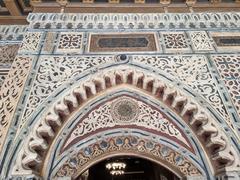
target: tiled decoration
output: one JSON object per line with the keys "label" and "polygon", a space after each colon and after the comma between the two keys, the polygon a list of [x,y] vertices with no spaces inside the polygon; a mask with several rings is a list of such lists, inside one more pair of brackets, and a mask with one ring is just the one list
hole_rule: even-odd
{"label": "tiled decoration", "polygon": [[74,52],[75,53],[82,53],[83,34],[84,33],[75,33],[63,32],[59,34],[59,38],[57,47],[56,52],[70,53]]}
{"label": "tiled decoration", "polygon": [[192,46],[195,51],[198,52],[210,51],[214,51],[214,49],[212,44],[210,40],[209,39],[208,34],[204,31],[189,31],[189,35],[192,42]]}
{"label": "tiled decoration", "polygon": [[159,34],[162,36],[164,44],[163,42],[163,44],[164,48],[167,53],[176,52],[188,52],[190,51],[190,47],[188,41],[184,32],[163,32]]}
{"label": "tiled decoration", "polygon": [[23,40],[19,50],[19,53],[37,53],[39,51],[41,38],[42,37],[42,33],[40,32],[27,32]]}

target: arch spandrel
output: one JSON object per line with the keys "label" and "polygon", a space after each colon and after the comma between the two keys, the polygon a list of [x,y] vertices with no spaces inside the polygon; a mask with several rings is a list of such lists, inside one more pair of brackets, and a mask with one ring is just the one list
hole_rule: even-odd
{"label": "arch spandrel", "polygon": [[[215,128],[218,126],[210,115],[195,101],[186,95],[180,90],[173,87],[152,75],[139,71],[134,71],[130,69],[125,69],[123,70],[119,69],[103,73],[93,76],[87,81],[75,88],[68,91],[69,93],[64,95],[61,99],[59,99],[42,119],[35,125],[35,129],[38,135],[33,133],[30,138],[25,143],[18,160],[14,171],[22,166],[27,170],[39,171],[38,167],[41,167],[42,163],[41,159],[45,159],[35,149],[39,149],[44,152],[43,154],[48,151],[49,144],[41,142],[51,142],[56,136],[56,126],[61,127],[71,114],[90,98],[97,95],[102,92],[116,86],[126,84],[130,86],[133,86],[146,92],[152,96],[157,100],[162,102],[176,113],[194,130],[196,135],[200,140],[205,149],[208,154],[208,156],[212,158],[212,165],[216,168],[216,172],[228,168],[237,170],[238,166],[237,164],[238,158],[234,149],[229,143],[225,134],[221,132],[221,128]],[[34,157],[39,157],[40,159],[34,159]],[[18,164],[21,162],[22,165]]]}

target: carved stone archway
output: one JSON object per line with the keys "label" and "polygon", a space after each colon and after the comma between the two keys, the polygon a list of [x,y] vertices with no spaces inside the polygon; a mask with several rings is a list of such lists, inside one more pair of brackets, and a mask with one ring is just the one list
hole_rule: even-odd
{"label": "carved stone archway", "polygon": [[178,89],[166,83],[162,80],[153,75],[142,72],[129,69],[119,69],[117,70],[107,71],[100,74],[96,74],[87,81],[72,89],[53,105],[44,117],[43,117],[35,124],[34,129],[25,141],[23,147],[20,151],[17,162],[15,166],[13,174],[18,174],[18,172],[29,174],[35,173],[38,174],[41,170],[46,153],[47,153],[52,142],[56,138],[58,130],[63,127],[65,122],[70,118],[73,113],[83,106],[83,104],[93,97],[114,87],[124,85],[130,86],[140,90],[150,95],[163,103],[181,117],[183,121],[190,126],[203,145],[210,159],[212,159],[212,164],[215,168],[215,172],[218,173],[225,170],[234,171],[239,168],[239,159],[234,149],[230,144],[226,135],[221,130],[218,125],[205,109],[199,105],[196,101]]}
{"label": "carved stone archway", "polygon": [[[147,96],[129,87],[119,88],[112,90],[101,97],[95,98],[87,104],[94,104],[90,106],[85,105],[85,108],[81,108],[78,112],[74,113],[58,134],[51,146],[46,157],[49,161],[54,163],[45,162],[42,171],[45,179],[50,178],[54,175],[53,171],[59,168],[74,155],[71,153],[79,152],[79,151],[83,152],[87,151],[86,155],[91,162],[95,162],[98,151],[94,153],[94,145],[91,149],[91,144],[102,144],[104,152],[114,155],[125,152],[125,154],[139,155],[138,150],[142,144],[135,139],[146,140],[145,146],[149,148],[142,156],[146,157],[146,155],[155,161],[161,161],[171,169],[180,169],[182,163],[176,160],[176,165],[174,158],[171,161],[175,167],[171,167],[171,162],[169,165],[168,159],[160,158],[160,160],[154,156],[152,153],[154,145],[153,144],[170,149],[178,153],[180,159],[184,158],[190,160],[187,160],[192,167],[196,166],[195,161],[199,156],[195,148],[193,148],[189,140],[190,138],[185,135],[185,130],[189,129],[188,127],[180,128],[178,124],[165,115],[160,109],[161,105],[157,105],[144,100],[140,96]],[[121,148],[123,140],[118,138],[115,148],[112,151],[109,142],[115,138],[110,135],[119,135],[119,131],[122,136],[130,137],[135,136],[134,141],[130,142],[126,145],[128,148]],[[184,177],[188,175],[194,176],[197,174],[191,174],[191,168],[185,171],[178,173],[180,177]],[[206,171],[202,168],[205,164],[201,166],[197,165],[201,172]],[[85,165],[80,163],[78,169],[83,169]],[[68,176],[75,177],[74,173]],[[160,149],[156,153],[161,154]],[[70,168],[68,172],[73,172]],[[83,160],[87,158],[79,158]]]}
{"label": "carved stone archway", "polygon": [[177,175],[182,178],[184,177],[191,176],[198,177],[203,175],[196,166],[189,160],[183,156],[178,152],[164,145],[150,140],[146,138],[141,138],[133,135],[127,136],[116,136],[111,138],[107,138],[103,139],[98,142],[88,145],[87,149],[92,152],[89,154],[86,153],[86,148],[81,149],[80,151],[75,153],[71,156],[68,159],[57,171],[53,173],[55,178],[58,177],[71,177],[76,178],[92,165],[102,160],[110,157],[123,156],[135,156],[151,160],[162,166],[166,167]]}

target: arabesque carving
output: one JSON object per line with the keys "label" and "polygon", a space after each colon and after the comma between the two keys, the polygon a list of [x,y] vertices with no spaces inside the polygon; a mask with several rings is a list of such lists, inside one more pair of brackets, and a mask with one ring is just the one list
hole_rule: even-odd
{"label": "arabesque carving", "polygon": [[2,149],[2,147],[4,143],[6,135],[17,105],[19,99],[21,94],[29,72],[30,66],[31,68],[32,59],[31,57],[23,56],[18,56],[15,60],[12,65],[11,70],[8,75],[1,88],[0,95],[0,152]]}
{"label": "arabesque carving", "polygon": [[53,139],[57,136],[58,131],[70,117],[71,113],[82,107],[82,104],[99,93],[116,86],[125,84],[142,90],[165,104],[174,111],[191,127],[198,137],[209,155],[216,173],[226,170],[239,170],[239,157],[234,149],[228,141],[228,137],[223,133],[221,129],[212,117],[208,113],[208,112],[195,101],[193,99],[174,87],[151,74],[146,73],[136,70],[126,68],[124,69],[113,70],[105,72],[97,73],[88,80],[82,83],[77,87],[72,89],[60,99],[47,111],[46,115],[39,120],[35,125],[29,136],[26,139],[18,157],[12,174],[34,173],[39,174],[41,170],[45,156]]}

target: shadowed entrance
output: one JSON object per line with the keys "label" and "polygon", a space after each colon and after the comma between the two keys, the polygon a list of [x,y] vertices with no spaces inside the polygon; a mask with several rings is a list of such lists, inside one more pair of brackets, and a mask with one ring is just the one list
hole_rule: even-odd
{"label": "shadowed entrance", "polygon": [[[79,177],[76,179],[83,180],[94,180],[98,179],[111,180],[165,180],[169,179],[174,180],[178,180],[179,178],[173,173],[167,169],[159,165],[148,160],[136,157],[126,156],[122,156],[120,157],[115,157],[104,160],[90,167],[88,171],[88,175],[85,175],[85,177]],[[107,169],[106,165],[111,165],[115,163],[116,164],[123,164],[127,165],[123,168],[117,166],[114,171],[115,172],[119,171],[116,169],[122,169],[123,173],[121,174],[117,174],[111,173],[111,171],[113,172],[111,168]]]}

